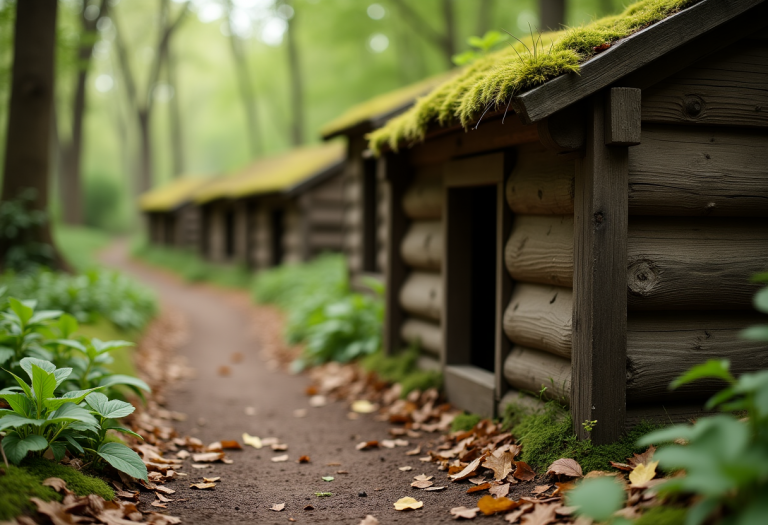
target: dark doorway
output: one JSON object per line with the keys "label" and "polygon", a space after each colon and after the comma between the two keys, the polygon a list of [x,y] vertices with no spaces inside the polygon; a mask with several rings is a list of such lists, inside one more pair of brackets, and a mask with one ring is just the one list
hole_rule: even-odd
{"label": "dark doorway", "polygon": [[166,216],[165,226],[164,241],[167,246],[171,246],[175,245],[176,241],[175,237],[176,225],[176,217],[170,214]]}
{"label": "dark doorway", "polygon": [[377,225],[378,209],[378,200],[379,196],[378,187],[378,183],[376,175],[376,160],[367,158],[364,162],[364,168],[362,190],[362,235],[363,248],[362,257],[363,272],[377,272],[378,223]]}
{"label": "dark doorway", "polygon": [[271,216],[272,233],[271,238],[271,262],[272,266],[280,265],[284,256],[283,244],[284,228],[284,209],[272,209]]}
{"label": "dark doorway", "polygon": [[225,257],[228,259],[234,258],[236,249],[235,244],[236,239],[235,230],[236,216],[234,210],[229,210],[224,213],[225,247]]}

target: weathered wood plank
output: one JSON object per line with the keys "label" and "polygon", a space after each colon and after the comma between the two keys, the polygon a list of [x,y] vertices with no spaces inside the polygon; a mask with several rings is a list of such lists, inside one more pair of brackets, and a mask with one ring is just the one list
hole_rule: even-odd
{"label": "weathered wood plank", "polygon": [[312,227],[338,226],[342,225],[347,215],[343,207],[321,207],[317,206],[306,209],[306,219]]}
{"label": "weathered wood plank", "polygon": [[440,219],[443,211],[444,200],[442,178],[440,177],[420,177],[415,179],[408,189],[400,203],[406,216],[411,219],[421,220]]}
{"label": "weathered wood plank", "polygon": [[401,336],[404,341],[413,344],[418,344],[421,350],[440,358],[443,350],[442,330],[439,324],[415,318],[407,318],[403,324],[401,330]]}
{"label": "weathered wood plank", "polygon": [[768,217],[768,130],[743,130],[716,128],[650,125],[643,125],[642,143],[629,151],[629,209],[631,215],[697,216],[739,216]]}
{"label": "weathered wood plank", "polygon": [[343,245],[344,237],[343,232],[330,230],[323,231],[310,231],[307,240],[310,246],[315,249],[341,250]]}
{"label": "weathered wood plank", "polygon": [[442,221],[414,221],[411,225],[403,240],[400,250],[402,257],[407,264],[415,268],[433,271],[440,271],[442,265],[443,251],[444,247],[442,225]]}
{"label": "weathered wood plank", "polygon": [[644,122],[734,126],[757,127],[768,127],[768,41],[742,40],[678,73],[643,92],[642,117]]}
{"label": "weathered wood plank", "polygon": [[496,400],[494,393],[494,377],[492,373],[473,366],[461,365],[449,365],[444,367],[444,382],[446,394],[453,404],[460,409],[487,417],[495,417]]}
{"label": "weathered wood plank", "polygon": [[571,363],[568,359],[544,352],[515,345],[512,349],[504,364],[504,377],[511,386],[518,390],[537,394],[545,387],[544,397],[561,401],[566,404],[570,404],[572,374]]}
{"label": "weathered wood plank", "polygon": [[537,122],[578,101],[583,99],[670,52],[761,4],[763,0],[733,0],[725,3],[720,0],[703,0],[686,9],[613,44],[609,49],[581,64],[579,74],[562,75],[513,99],[513,105],[524,123]]}
{"label": "weathered wood plank", "polygon": [[606,128],[605,145],[622,146],[628,146],[640,144],[641,124],[641,90],[636,88],[618,87],[609,89],[607,93]]}
{"label": "weathered wood plank", "polygon": [[768,219],[678,219],[650,218],[638,219],[632,218],[629,228],[627,281],[629,309],[634,310],[648,310],[751,309],[751,300],[758,286],[749,282],[750,276],[764,270],[768,256]]}
{"label": "weathered wood plank", "polygon": [[510,275],[517,281],[547,284],[569,287],[573,287],[573,255],[574,221],[573,216],[551,216],[517,215],[514,219],[511,235],[505,246],[505,264]]}
{"label": "weathered wood plank", "polygon": [[674,391],[668,389],[670,382],[695,365],[703,363],[709,359],[730,359],[732,372],[738,376],[742,373],[768,368],[768,344],[745,340],[739,337],[739,332],[750,325],[764,323],[764,318],[757,314],[724,312],[671,314],[671,312],[641,314],[634,313],[629,316],[627,338],[627,402],[638,404],[665,402],[703,401],[724,387],[724,383],[720,381],[699,381]]}
{"label": "weathered wood plank", "polygon": [[442,312],[443,300],[443,287],[442,276],[438,273],[412,272],[407,278],[403,284],[399,292],[399,304],[403,310],[415,315],[434,320],[440,321]]}
{"label": "weathered wood plank", "polygon": [[573,160],[564,160],[540,145],[530,145],[518,148],[518,155],[513,169],[506,183],[506,194],[507,202],[514,213],[524,214],[555,214],[560,215],[573,214],[575,164]]}
{"label": "weathered wood plank", "polygon": [[[590,438],[596,443],[614,442],[624,431],[626,368],[626,326],[627,298],[626,287],[627,235],[628,147],[605,146],[604,112],[605,101],[602,93],[592,97],[590,113],[588,119],[585,157],[579,163],[576,173],[574,209],[575,213],[574,244],[573,374],[572,409],[575,431],[582,438]],[[600,423],[588,436],[581,423],[587,420],[596,420]]]}
{"label": "weathered wood plank", "polygon": [[513,292],[511,300],[505,311],[503,322],[504,333],[515,344],[544,351],[570,359],[572,351],[572,336],[573,294],[572,289],[566,288],[524,283],[517,283]]}

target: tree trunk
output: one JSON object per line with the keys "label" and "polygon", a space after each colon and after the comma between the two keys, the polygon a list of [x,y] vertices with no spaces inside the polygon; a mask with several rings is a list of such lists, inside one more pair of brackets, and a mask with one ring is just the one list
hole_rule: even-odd
{"label": "tree trunk", "polygon": [[169,113],[173,167],[174,176],[178,177],[182,175],[185,169],[184,158],[183,130],[182,128],[180,102],[176,72],[177,61],[171,45],[169,43],[166,60],[166,70],[168,83],[174,93],[169,102]]}
{"label": "tree trunk", "polygon": [[[32,187],[35,191],[32,209],[48,212],[48,195],[51,155],[50,147],[54,86],[54,72],[57,0],[26,0],[17,3],[14,39],[14,58],[13,62],[2,192],[2,200],[14,200],[25,190]],[[44,225],[31,233],[34,241],[48,244],[54,248],[54,267],[65,268],[65,264],[55,248],[50,230],[50,224],[47,220]],[[4,255],[9,246],[5,246],[0,248]]]}
{"label": "tree trunk", "polygon": [[559,30],[565,22],[565,0],[539,0],[540,12],[540,28],[532,28],[541,32],[549,30]]}
{"label": "tree trunk", "polygon": [[482,37],[486,32],[490,30],[491,22],[491,17],[493,5],[493,0],[479,0],[479,2],[476,35]]}
{"label": "tree trunk", "polygon": [[287,45],[290,75],[291,103],[292,108],[291,141],[295,147],[303,143],[304,129],[303,80],[296,39],[296,10],[294,10],[294,14],[292,18],[288,20],[287,39]]}
{"label": "tree trunk", "polygon": [[139,110],[137,113],[139,131],[140,155],[139,161],[138,186],[138,194],[144,193],[151,189],[153,179],[152,166],[152,155],[150,135],[150,112],[146,110]]}
{"label": "tree trunk", "polygon": [[442,0],[442,6],[445,25],[444,45],[443,43],[445,55],[449,64],[453,65],[452,59],[456,52],[456,28],[453,5],[453,0]]}

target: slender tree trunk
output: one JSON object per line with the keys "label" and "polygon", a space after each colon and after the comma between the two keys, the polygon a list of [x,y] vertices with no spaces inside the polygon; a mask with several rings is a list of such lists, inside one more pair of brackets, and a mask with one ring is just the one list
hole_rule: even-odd
{"label": "slender tree trunk", "polygon": [[490,30],[491,22],[491,17],[493,5],[493,0],[479,0],[477,24],[476,33],[477,36],[483,36],[486,32]]}
{"label": "slender tree trunk", "polygon": [[[57,0],[25,0],[17,3],[14,39],[14,51],[2,189],[2,200],[16,199],[25,190],[32,187],[35,191],[35,197],[32,203],[33,209],[47,212],[51,157],[51,132],[54,86],[55,39],[56,32]],[[50,231],[50,224],[47,220],[45,225],[32,232],[35,241],[55,246]],[[54,247],[54,266],[65,269],[66,265]],[[0,246],[0,252],[5,253],[7,246]]]}
{"label": "slender tree trunk", "polygon": [[180,98],[179,99],[178,83],[176,77],[176,57],[170,44],[166,61],[166,70],[168,83],[171,87],[173,91],[173,95],[169,102],[170,132],[174,176],[178,177],[183,174],[185,169],[184,156],[183,131],[181,121]]}
{"label": "slender tree trunk", "polygon": [[296,34],[296,22],[297,14],[294,8],[294,14],[292,18],[288,20],[287,39],[287,47],[290,76],[291,104],[292,108],[291,143],[295,146],[302,144],[304,137],[304,103],[303,99],[304,93],[303,78],[299,56]]}
{"label": "slender tree trunk", "polygon": [[449,61],[452,65],[452,58],[456,53],[456,26],[454,13],[453,0],[442,0],[442,7],[445,26],[444,45],[444,52]]}
{"label": "slender tree trunk", "polygon": [[549,30],[558,30],[565,22],[565,0],[539,0],[540,12],[540,28],[532,28],[541,32]]}
{"label": "slender tree trunk", "polygon": [[138,193],[144,193],[151,189],[153,178],[152,151],[150,133],[150,112],[145,110],[139,110],[137,113],[139,132],[139,147],[140,151],[139,166],[139,170]]}

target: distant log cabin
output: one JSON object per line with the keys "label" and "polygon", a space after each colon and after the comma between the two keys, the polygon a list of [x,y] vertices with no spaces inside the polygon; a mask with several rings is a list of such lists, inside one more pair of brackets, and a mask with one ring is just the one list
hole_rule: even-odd
{"label": "distant log cabin", "polygon": [[151,244],[193,251],[197,251],[200,244],[201,217],[200,208],[192,202],[193,195],[212,179],[199,177],[185,176],[176,179],[167,184],[143,194],[140,199],[140,208],[145,215],[147,231],[147,239]]}
{"label": "distant log cabin", "polygon": [[[414,341],[442,364],[448,398],[461,408],[491,416],[524,392],[569,404],[577,434],[587,437],[582,421],[598,421],[590,436],[598,444],[616,439],[626,427],[644,418],[684,419],[694,416],[721,384],[702,382],[672,392],[668,383],[694,365],[712,358],[729,358],[736,374],[768,367],[768,346],[739,338],[740,330],[757,322],[750,302],[757,288],[749,279],[768,265],[768,3],[757,0],[703,0],[685,5],[670,1],[653,11],[646,0],[629,7],[619,18],[599,20],[580,30],[591,47],[574,53],[576,38],[555,34],[541,35],[537,59],[520,46],[489,55],[371,135],[371,147],[379,153],[388,190],[385,347],[391,353]],[[520,61],[550,60],[562,73],[538,85],[515,66]],[[603,37],[623,30],[623,38]]]}
{"label": "distant log cabin", "polygon": [[295,149],[283,154],[258,160],[235,174],[219,178],[196,193],[194,198],[202,213],[202,233],[201,251],[205,258],[215,263],[237,264],[258,270],[282,264],[305,261],[324,251],[340,252],[342,248],[342,226],[343,192],[341,177],[345,149],[338,141],[326,144]]}

